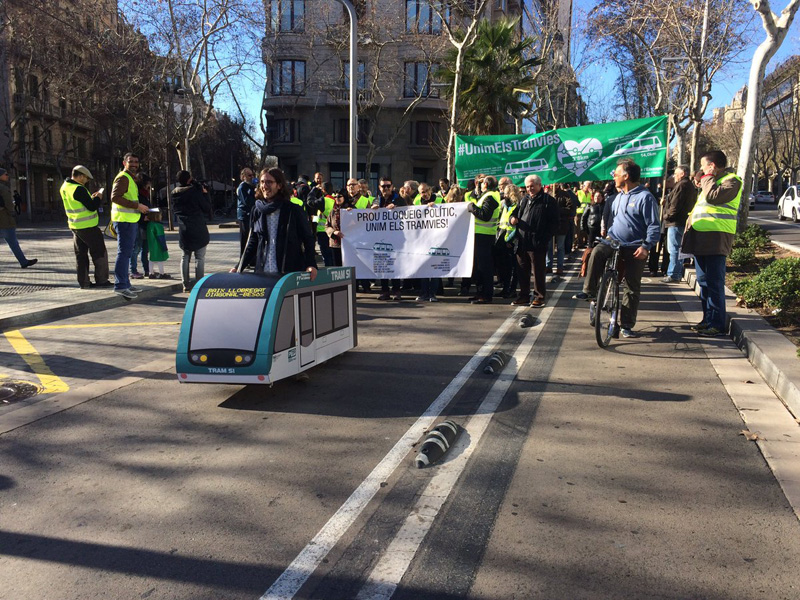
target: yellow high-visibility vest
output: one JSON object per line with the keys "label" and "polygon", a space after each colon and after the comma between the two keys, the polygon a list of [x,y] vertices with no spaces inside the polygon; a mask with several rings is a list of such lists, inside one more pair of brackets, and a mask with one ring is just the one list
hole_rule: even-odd
{"label": "yellow high-visibility vest", "polygon": [[482,195],[476,204],[478,207],[482,207],[485,200],[489,195],[496,201],[497,205],[492,215],[488,221],[483,221],[477,218],[475,220],[475,234],[481,234],[495,236],[497,232],[501,210],[500,195],[499,191],[488,191]]}
{"label": "yellow high-visibility vest", "polygon": [[[124,207],[112,201],[111,220],[114,222],[120,222],[135,223],[140,220],[141,214],[137,208],[130,208]],[[138,187],[133,178],[128,172],[123,170],[115,178],[114,182],[121,177],[127,177],[128,181],[128,189],[123,198],[130,201],[138,203],[139,199],[138,191]]]}
{"label": "yellow high-visibility vest", "polygon": [[591,204],[592,197],[592,193],[579,190],[576,194],[579,200],[579,205],[576,210],[576,215],[582,215],[589,204]]}
{"label": "yellow high-visibility vest", "polygon": [[327,219],[331,211],[334,206],[335,202],[334,198],[325,195],[324,200],[324,208],[322,211],[318,211],[317,232],[325,233],[326,229],[326,225]]}
{"label": "yellow high-visibility vest", "polygon": [[742,179],[734,173],[728,173],[717,179],[716,184],[718,185],[727,180],[734,178],[740,182],[740,188],[736,197],[727,203],[720,205],[709,204],[706,200],[705,190],[701,192],[689,218],[690,226],[697,231],[716,231],[735,234],[736,230],[739,206],[743,190]]}
{"label": "yellow high-visibility vest", "polygon": [[90,210],[82,203],[75,199],[74,195],[78,188],[83,186],[73,181],[66,180],[60,188],[60,192],[68,222],[69,229],[83,229],[97,226],[99,221],[98,215],[97,211]]}

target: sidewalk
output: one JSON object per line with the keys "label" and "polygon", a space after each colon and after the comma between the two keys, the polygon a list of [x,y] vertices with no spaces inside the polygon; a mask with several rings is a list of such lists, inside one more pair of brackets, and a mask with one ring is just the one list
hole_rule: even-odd
{"label": "sidewalk", "polygon": [[[41,223],[16,228],[21,248],[29,259],[36,258],[40,262],[29,268],[22,270],[5,243],[0,243],[0,331],[99,310],[128,303],[110,289],[80,289],[77,282],[72,235],[64,222],[53,223]],[[229,269],[236,264],[239,254],[239,236],[237,228],[219,228],[220,222],[209,223],[211,242],[207,250],[205,270],[206,274]],[[178,244],[178,235],[177,230],[166,232],[170,257],[164,270],[174,278],[170,280],[144,279],[131,281],[145,291],[139,294],[139,300],[182,291],[180,272],[181,251]],[[106,238],[112,282],[117,241]]]}

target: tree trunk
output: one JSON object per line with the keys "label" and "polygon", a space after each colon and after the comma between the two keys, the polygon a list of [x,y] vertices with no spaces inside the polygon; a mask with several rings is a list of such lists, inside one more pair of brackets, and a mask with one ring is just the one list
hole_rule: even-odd
{"label": "tree trunk", "polygon": [[766,39],[757,47],[751,64],[745,112],[743,122],[743,137],[739,156],[737,173],[743,182],[743,200],[740,204],[738,226],[739,232],[746,227],[749,208],[748,195],[752,185],[752,168],[760,132],[761,112],[762,114],[761,101],[766,66],[777,51],[785,38],[800,4],[800,0],[791,0],[783,11],[777,23],[767,0],[750,0],[754,8],[761,17],[763,26],[766,32]]}
{"label": "tree trunk", "polygon": [[454,79],[452,92],[451,107],[449,123],[449,132],[447,152],[447,176],[450,181],[456,182],[454,165],[457,110],[457,104],[461,79],[461,74],[465,44],[458,47],[456,59]]}

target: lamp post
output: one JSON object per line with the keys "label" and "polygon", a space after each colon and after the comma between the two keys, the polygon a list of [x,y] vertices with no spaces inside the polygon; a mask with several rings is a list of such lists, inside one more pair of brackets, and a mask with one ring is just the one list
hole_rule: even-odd
{"label": "lamp post", "polygon": [[353,5],[350,0],[336,0],[344,6],[348,13],[350,21],[350,69],[349,94],[350,98],[349,115],[349,127],[350,131],[349,142],[349,162],[350,178],[356,178],[357,160],[357,91],[357,16]]}

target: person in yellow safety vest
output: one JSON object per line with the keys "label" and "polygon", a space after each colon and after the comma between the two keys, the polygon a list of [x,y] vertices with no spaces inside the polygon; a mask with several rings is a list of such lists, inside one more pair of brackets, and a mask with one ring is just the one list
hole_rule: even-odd
{"label": "person in yellow safety vest", "polygon": [[443,198],[433,195],[432,187],[428,184],[423,182],[419,186],[418,190],[419,192],[414,199],[413,204],[418,206],[423,204],[428,205],[440,204],[443,200]]}
{"label": "person in yellow safety vest", "polygon": [[445,178],[441,178],[438,183],[439,187],[438,191],[436,193],[437,196],[442,198],[442,202],[446,198],[451,186],[449,180]]}
{"label": "person in yellow safety vest", "polygon": [[[77,269],[77,278],[81,289],[113,287],[109,279],[109,269],[108,256],[102,232],[98,226],[99,219],[97,210],[102,202],[102,195],[99,191],[91,194],[85,186],[93,177],[88,168],[78,164],[72,169],[71,178],[67,178],[60,188],[60,192],[68,222],[73,238]],[[89,272],[89,255],[94,265],[95,284],[90,281]]]}
{"label": "person in yellow safety vest", "polygon": [[510,218],[518,213],[518,203],[521,199],[522,195],[518,187],[509,180],[501,189],[501,214],[494,246],[494,258],[499,282],[502,286],[502,297],[507,298],[514,296],[517,284],[517,267],[516,250],[519,245],[516,225],[511,225]]}
{"label": "person in yellow safety vest", "polygon": [[371,208],[371,207],[375,201],[375,197],[371,193],[369,189],[369,182],[365,179],[358,179],[359,183],[361,195],[360,202],[356,203],[361,205],[355,207],[359,209],[366,208]]}
{"label": "person in yellow safety vest", "polygon": [[[358,179],[350,178],[346,184],[346,195],[344,193],[345,207],[349,209],[355,208],[358,209],[366,209],[372,207],[372,202],[366,197],[362,195],[362,188]],[[365,293],[371,292],[371,283],[365,279],[357,279],[357,287]],[[341,256],[341,246],[335,246],[332,242],[331,247],[333,254],[335,265],[337,258],[337,253],[333,250],[338,247],[339,249],[338,256]]]}
{"label": "person in yellow safety vest", "polygon": [[139,202],[138,187],[134,179],[139,170],[139,156],[129,152],[123,158],[124,169],[115,177],[112,188],[111,197],[111,219],[117,231],[117,255],[115,263],[115,280],[114,292],[128,300],[133,300],[140,289],[130,285],[129,270],[130,260],[138,232],[138,222],[142,214],[147,213],[150,208],[145,204]]}
{"label": "person in yellow safety vest", "polygon": [[592,185],[592,181],[584,181],[580,189],[576,193],[579,203],[576,210],[575,225],[575,243],[578,248],[586,246],[586,235],[583,231],[581,225],[582,217],[585,210],[591,203],[593,195]]}
{"label": "person in yellow safety vest", "polygon": [[476,296],[471,299],[472,304],[487,304],[492,302],[493,292],[493,248],[498,228],[501,210],[500,194],[497,190],[497,179],[492,176],[486,176],[483,182],[484,191],[477,202],[468,204],[467,209],[475,217],[475,224],[473,277],[479,289]]}
{"label": "person in yellow safety vest", "polygon": [[727,168],[727,157],[722,151],[714,150],[703,155],[700,160],[701,170],[694,177],[699,182],[700,194],[688,219],[681,247],[682,253],[694,255],[697,282],[700,287],[700,296],[703,312],[703,320],[692,328],[703,337],[715,337],[726,333],[726,316],[725,291],[726,257],[730,254],[737,227],[738,211],[743,191],[743,182],[733,170]]}
{"label": "person in yellow safety vest", "polygon": [[316,237],[325,266],[333,266],[333,256],[330,250],[329,237],[326,231],[326,223],[335,203],[332,184],[326,180],[318,186],[322,193],[321,197],[312,199],[310,203],[311,208],[317,208],[316,221]]}

